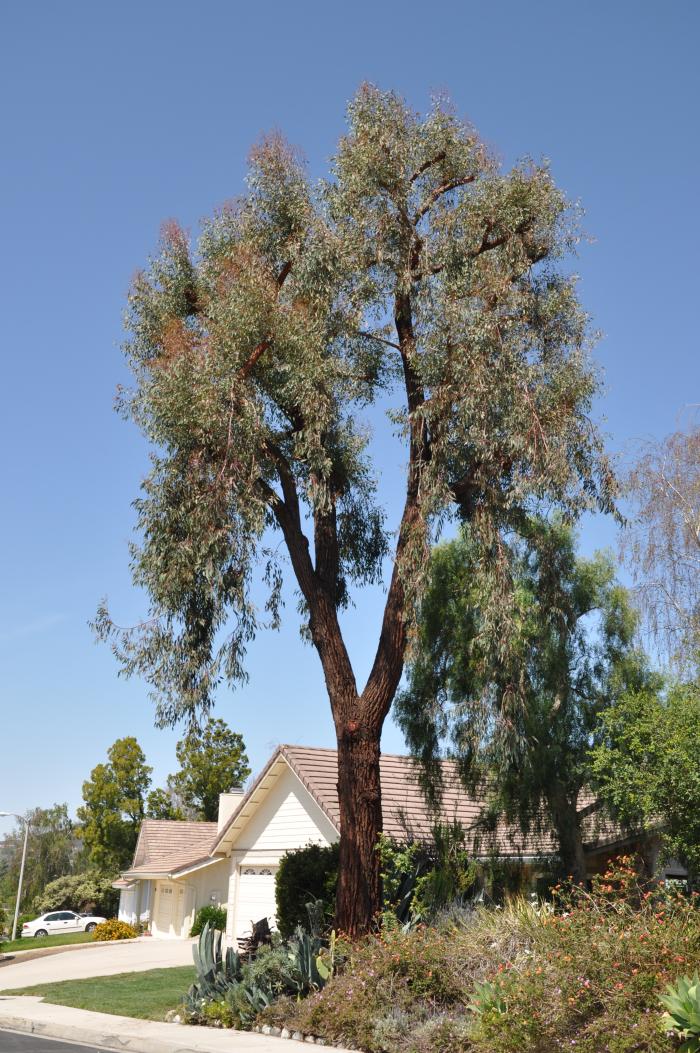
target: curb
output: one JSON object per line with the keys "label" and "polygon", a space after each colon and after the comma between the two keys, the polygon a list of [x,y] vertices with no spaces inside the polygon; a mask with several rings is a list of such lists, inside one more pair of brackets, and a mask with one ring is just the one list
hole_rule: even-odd
{"label": "curb", "polygon": [[278,1053],[282,1050],[287,1053],[296,1046],[283,1038],[253,1032],[209,1028],[136,1019],[82,1010],[46,1003],[36,996],[0,996],[0,1033],[10,1031],[81,1044],[119,1053]]}

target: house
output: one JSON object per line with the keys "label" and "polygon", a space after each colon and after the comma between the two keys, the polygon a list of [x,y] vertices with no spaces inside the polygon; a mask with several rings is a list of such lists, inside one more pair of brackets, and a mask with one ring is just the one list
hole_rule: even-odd
{"label": "house", "polygon": [[[287,851],[313,843],[330,844],[339,839],[339,813],[337,795],[337,752],[333,749],[280,745],[246,793],[221,794],[218,823],[144,820],[131,866],[113,886],[121,890],[119,918],[133,924],[139,922],[147,926],[155,937],[180,939],[188,935],[197,909],[210,903],[226,908],[228,938],[232,941],[250,933],[253,922],[266,916],[274,926],[275,904],[275,875],[281,858]],[[453,764],[445,761],[445,791],[442,804],[442,820],[460,822],[466,833],[469,847],[476,856],[496,855],[526,868],[533,880],[543,868],[543,861],[555,854],[555,841],[547,832],[525,838],[519,831],[499,826],[486,840],[479,829],[483,803],[468,796],[460,784]],[[384,830],[389,836],[428,838],[434,821],[421,794],[413,761],[406,756],[382,755],[380,763]],[[598,818],[594,802],[587,801],[581,808],[590,872],[602,869],[611,855],[641,847]]]}

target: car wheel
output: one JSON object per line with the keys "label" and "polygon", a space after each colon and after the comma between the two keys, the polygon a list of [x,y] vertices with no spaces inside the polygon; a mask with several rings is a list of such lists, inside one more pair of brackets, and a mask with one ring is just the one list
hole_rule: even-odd
{"label": "car wheel", "polygon": [[95,929],[97,924],[93,922],[88,924],[85,929],[86,934],[87,933],[92,933]]}
{"label": "car wheel", "polygon": [[38,929],[34,934],[35,937],[46,937],[49,935],[48,934],[47,930],[43,929]]}

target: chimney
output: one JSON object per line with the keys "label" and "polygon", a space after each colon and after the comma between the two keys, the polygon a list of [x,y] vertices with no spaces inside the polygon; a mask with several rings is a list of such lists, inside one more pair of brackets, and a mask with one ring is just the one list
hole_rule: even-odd
{"label": "chimney", "polygon": [[220,793],[219,798],[218,821],[217,833],[221,831],[238,807],[244,795],[243,787],[233,787],[229,793]]}

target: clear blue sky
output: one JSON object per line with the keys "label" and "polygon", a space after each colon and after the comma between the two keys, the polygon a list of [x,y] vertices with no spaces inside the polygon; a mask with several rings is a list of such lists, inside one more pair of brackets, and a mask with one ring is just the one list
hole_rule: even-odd
{"label": "clear blue sky", "polygon": [[[108,649],[94,644],[87,623],[105,593],[118,620],[128,624],[144,611],[130,584],[127,548],[139,480],[146,471],[146,450],[137,433],[111,410],[115,386],[127,379],[120,351],[121,322],[129,279],[154,247],[162,219],[176,217],[195,231],[199,218],[241,191],[248,147],[265,129],[278,128],[305,151],[313,174],[320,174],[343,127],[345,103],[364,78],[400,90],[416,108],[424,107],[431,91],[445,89],[508,163],[523,153],[551,158],[555,178],[587,208],[586,229],[596,239],[581,252],[582,297],[604,335],[597,353],[607,375],[608,395],[601,405],[613,450],[623,451],[635,437],[672,431],[683,406],[699,400],[697,335],[700,141],[698,134],[700,7],[694,0],[536,1],[415,3],[410,0],[246,4],[229,1],[7,2],[3,6],[0,48],[1,147],[2,451],[3,512],[0,521],[0,809],[20,810],[57,801],[79,802],[81,782],[117,736],[135,734],[161,779],[173,768],[175,733],[155,731],[144,684],[120,680]],[[293,605],[282,633],[262,637],[250,651],[250,685],[236,694],[222,693],[217,712],[245,736],[255,769],[278,741],[332,744],[332,730],[316,656],[299,642]],[[380,596],[376,595],[349,619],[349,637],[359,670],[366,670],[375,645]],[[610,524],[587,522],[582,543],[588,549],[615,541]],[[394,451],[386,448],[385,478],[399,470]],[[401,750],[400,735],[389,727],[384,748]]]}

